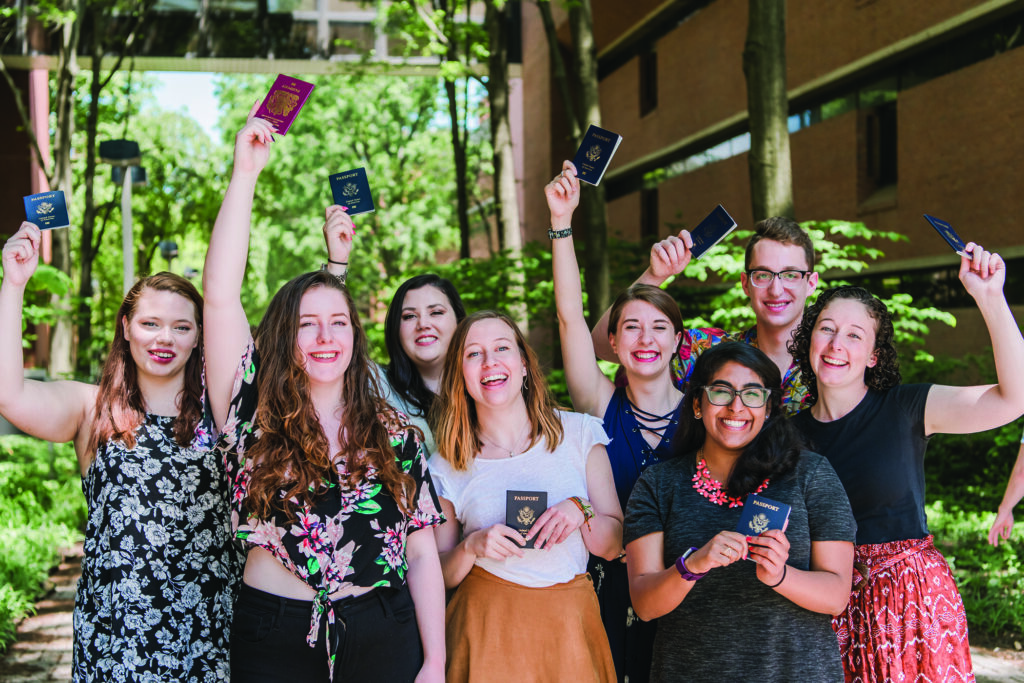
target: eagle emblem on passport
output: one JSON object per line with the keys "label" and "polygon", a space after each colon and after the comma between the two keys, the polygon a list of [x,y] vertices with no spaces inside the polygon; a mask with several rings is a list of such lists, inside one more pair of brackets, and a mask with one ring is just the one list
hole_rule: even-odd
{"label": "eagle emblem on passport", "polygon": [[299,96],[294,93],[288,92],[284,90],[276,90],[270,94],[267,100],[266,105],[267,110],[272,114],[279,116],[286,116],[295,109],[299,102]]}
{"label": "eagle emblem on passport", "polygon": [[[520,509],[516,519],[522,525],[529,528],[536,520],[536,515],[533,509],[529,506],[525,506]],[[525,537],[526,531],[521,531]]]}
{"label": "eagle emblem on passport", "polygon": [[752,493],[747,496],[744,502],[739,522],[735,531],[745,535],[759,535],[767,531],[778,529],[785,531],[791,510],[791,506],[785,503],[780,502]]}
{"label": "eagle emblem on passport", "polygon": [[750,520],[749,527],[752,532],[756,534],[760,534],[768,529],[770,522],[768,516],[763,513],[758,513]]}
{"label": "eagle emblem on passport", "polygon": [[[506,525],[516,531],[525,539],[532,527],[536,522],[540,514],[547,510],[547,491],[520,491],[508,490],[506,494]],[[522,546],[526,548],[534,548],[535,539],[530,539]]]}
{"label": "eagle emblem on passport", "polygon": [[346,197],[351,197],[355,196],[358,192],[358,186],[354,183],[348,183],[343,187],[342,194]]}
{"label": "eagle emblem on passport", "polygon": [[52,213],[54,209],[53,203],[45,202],[40,202],[36,207],[37,213],[41,215],[48,215]]}
{"label": "eagle emblem on passport", "polygon": [[598,161],[601,157],[602,150],[601,146],[597,145],[592,145],[586,154],[587,159],[592,162]]}

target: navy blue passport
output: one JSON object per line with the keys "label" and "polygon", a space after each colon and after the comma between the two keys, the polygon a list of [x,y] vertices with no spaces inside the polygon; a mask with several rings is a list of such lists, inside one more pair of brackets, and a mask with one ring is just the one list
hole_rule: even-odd
{"label": "navy blue passport", "polygon": [[[506,525],[519,532],[524,539],[538,518],[547,508],[547,492],[541,491],[519,491],[509,490],[506,494]],[[522,547],[527,548],[534,548],[536,538],[532,538]]]}
{"label": "navy blue passport", "polygon": [[936,230],[940,235],[953,249],[959,255],[966,255],[965,247],[967,245],[949,223],[928,214],[923,214],[923,216]]}
{"label": "navy blue passport", "polygon": [[70,223],[64,192],[59,190],[24,196],[24,204],[27,220],[35,224],[42,230],[69,227]]}
{"label": "navy blue passport", "polygon": [[693,243],[691,254],[693,258],[699,259],[710,249],[718,243],[737,227],[737,223],[727,212],[720,204],[690,232]]}
{"label": "navy blue passport", "polygon": [[358,168],[329,176],[330,184],[334,203],[348,208],[347,213],[352,216],[375,211],[375,208],[365,168]]}
{"label": "navy blue passport", "polygon": [[772,500],[756,494],[749,494],[744,502],[742,514],[736,530],[746,536],[756,536],[773,529],[785,530],[791,510],[790,505]]}
{"label": "navy blue passport", "polygon": [[596,126],[590,125],[573,160],[579,180],[595,186],[599,184],[606,170],[622,139],[620,135],[603,129]]}

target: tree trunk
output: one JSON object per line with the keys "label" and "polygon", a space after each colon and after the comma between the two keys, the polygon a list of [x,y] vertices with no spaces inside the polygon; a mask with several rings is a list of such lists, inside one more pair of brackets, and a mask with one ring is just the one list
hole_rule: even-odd
{"label": "tree trunk", "polygon": [[[469,259],[470,253],[469,196],[467,184],[467,135],[463,123],[463,119],[459,116],[457,84],[454,79],[446,77],[444,85],[448,104],[456,182],[457,220],[459,224],[460,246],[460,258]],[[454,24],[455,0],[441,0],[439,5],[444,14],[444,24],[447,35],[447,41],[445,59],[450,62],[460,62]]]}
{"label": "tree trunk", "polygon": [[751,143],[748,157],[753,215],[755,221],[772,216],[793,216],[792,174],[788,128],[788,104],[786,82],[786,0],[749,0],[749,24],[743,56],[743,68],[746,79]]}
{"label": "tree trunk", "polygon": [[569,81],[557,36],[549,0],[537,0],[537,5],[540,12],[548,44],[552,75],[560,95],[569,125],[569,136],[574,141],[579,141],[583,133],[581,129],[581,122],[576,114],[576,107],[571,92]]}
{"label": "tree trunk", "polygon": [[[604,187],[587,187],[581,194],[581,203],[583,210],[585,247],[584,254],[589,321],[591,325],[595,324],[610,304],[609,287],[608,234]],[[596,51],[590,0],[577,0],[570,7],[569,18],[575,61],[575,73],[579,86],[580,113],[579,130],[584,132],[589,124],[601,126],[601,118]]]}
{"label": "tree trunk", "polygon": [[503,2],[498,7],[498,0],[487,0],[485,22],[488,28],[490,41],[490,51],[488,60],[489,74],[487,86],[493,149],[495,194],[500,248],[517,254],[521,251],[522,243],[514,169],[514,162],[509,114],[508,53],[508,21],[509,3]]}

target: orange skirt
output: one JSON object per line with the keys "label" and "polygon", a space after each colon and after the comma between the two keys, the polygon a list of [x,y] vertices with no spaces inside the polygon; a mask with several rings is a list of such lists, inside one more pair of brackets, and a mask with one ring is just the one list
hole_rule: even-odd
{"label": "orange skirt", "polygon": [[446,610],[446,634],[447,650],[446,679],[448,683],[481,682],[563,681],[607,683],[616,681],[614,666],[597,599],[589,574],[581,574],[567,583],[541,588],[526,587],[504,580],[474,565],[455,593]]}

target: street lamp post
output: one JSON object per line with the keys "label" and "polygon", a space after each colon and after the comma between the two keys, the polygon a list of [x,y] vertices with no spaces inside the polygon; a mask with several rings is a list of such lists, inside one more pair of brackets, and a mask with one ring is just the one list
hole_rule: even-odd
{"label": "street lamp post", "polygon": [[[137,175],[144,179],[144,172],[140,169],[138,175],[135,170],[141,161],[141,153],[137,142],[126,140],[112,140],[99,143],[100,161],[114,166],[114,182],[118,181],[117,175],[122,175],[122,240],[123,262],[123,294],[127,293],[134,283],[134,262],[131,199],[131,189]],[[131,168],[130,172],[124,172],[125,168]]]}

